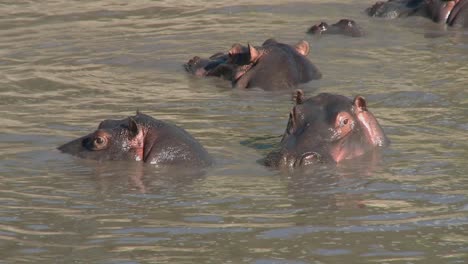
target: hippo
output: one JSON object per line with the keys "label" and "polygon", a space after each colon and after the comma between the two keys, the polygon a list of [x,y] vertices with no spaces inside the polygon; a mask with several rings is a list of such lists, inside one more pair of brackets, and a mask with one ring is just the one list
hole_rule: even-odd
{"label": "hippo", "polygon": [[365,10],[369,15],[375,17],[393,18],[417,15],[423,16],[431,19],[435,22],[451,26],[468,27],[468,0],[389,0],[385,2],[380,1]]}
{"label": "hippo", "polygon": [[264,160],[265,165],[271,167],[292,169],[320,163],[330,163],[337,164],[345,160],[354,158],[376,149],[388,146],[389,141],[374,115],[368,111],[366,99],[361,96],[356,96],[353,100],[345,96],[327,93],[323,93],[306,99],[302,90],[296,90],[293,97],[295,104],[290,113],[286,129],[281,140],[279,149],[270,152]]}
{"label": "hippo", "polygon": [[155,119],[138,111],[135,116],[131,116],[120,120],[105,120],[100,123],[96,131],[67,143],[57,148],[62,152],[70,154],[86,159],[90,159],[99,161],[110,160],[132,160],[144,162],[159,166],[174,165],[178,165],[200,167],[205,167],[211,165],[212,161],[211,157],[201,144],[185,130],[175,125],[159,120]]}
{"label": "hippo", "polygon": [[299,42],[294,46],[278,42],[273,39],[268,39],[259,47],[248,45],[234,44],[230,50],[226,53],[218,53],[212,56],[208,59],[202,59],[196,56],[184,65],[186,71],[200,77],[211,76],[223,77],[231,82],[233,88],[251,88],[256,87],[265,90],[275,90],[290,89],[300,84],[321,78],[322,74],[318,69],[307,57],[310,50],[309,42],[303,40]]}
{"label": "hippo", "polygon": [[333,34],[339,34],[352,37],[361,37],[365,35],[364,30],[359,26],[357,24],[354,20],[346,19],[340,19],[337,23],[330,25],[326,22],[322,22],[318,24],[311,26],[307,32],[307,33],[316,35]]}

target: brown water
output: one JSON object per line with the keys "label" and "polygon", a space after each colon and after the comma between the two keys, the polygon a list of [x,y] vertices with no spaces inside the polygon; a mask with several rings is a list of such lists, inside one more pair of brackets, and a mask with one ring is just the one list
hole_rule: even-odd
{"label": "brown water", "polygon": [[[439,28],[428,20],[417,18],[388,21],[368,18],[361,11],[373,1],[215,1],[35,1],[2,1],[0,7],[0,263],[318,263],[468,263],[468,125],[466,88],[468,83],[468,31]],[[365,96],[392,142],[379,163],[370,165],[365,159],[334,166],[320,167],[306,173],[293,174],[267,169],[257,162],[273,148],[284,130],[291,105],[289,93],[233,90],[228,83],[217,79],[197,79],[185,73],[181,65],[194,55],[207,56],[226,49],[236,42],[258,45],[270,37],[292,44],[303,38],[311,43],[311,59],[322,71],[324,78],[302,86],[308,95],[324,92]],[[162,172],[139,163],[114,162],[99,164],[59,153],[55,148],[64,142],[93,130],[102,119],[132,116],[136,109],[153,116],[182,126],[200,140],[215,158],[217,164],[198,177]],[[358,39],[336,36],[313,38],[305,34],[308,27],[322,20],[334,22],[343,17],[354,19],[369,33],[367,37]]]}

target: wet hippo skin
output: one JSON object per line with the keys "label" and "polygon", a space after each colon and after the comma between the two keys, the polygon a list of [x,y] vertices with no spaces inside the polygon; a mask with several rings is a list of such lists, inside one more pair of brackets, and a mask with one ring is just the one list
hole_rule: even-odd
{"label": "wet hippo skin", "polygon": [[323,76],[318,69],[307,57],[310,50],[309,43],[305,41],[300,41],[294,46],[278,42],[273,39],[268,39],[262,45],[257,47],[249,45],[245,46],[235,43],[227,53],[218,53],[212,56],[208,59],[203,59],[199,57],[195,57],[190,60],[184,66],[188,72],[201,77],[212,76],[223,77],[231,82],[233,87],[238,88],[260,88],[264,90],[275,90],[290,89],[295,87],[299,84],[308,82],[315,79],[319,79]]}
{"label": "wet hippo skin", "polygon": [[468,0],[452,0],[448,1],[444,0],[390,0],[386,1],[381,1],[377,2],[372,6],[366,9],[367,14],[375,17],[394,18],[414,15],[418,15],[430,18],[435,22],[452,26],[468,27]]}
{"label": "wet hippo skin", "polygon": [[211,157],[199,142],[187,132],[183,129],[175,125],[159,120],[155,119],[150,116],[138,112],[135,116],[128,117],[121,120],[105,120],[100,123],[96,131],[67,143],[57,148],[62,152],[70,154],[86,159],[91,159],[100,161],[107,160],[132,160],[141,161],[157,165],[170,165],[203,167],[211,164]]}
{"label": "wet hippo skin", "polygon": [[319,24],[313,25],[307,32],[307,33],[315,35],[337,34],[342,35],[353,37],[361,37],[365,35],[364,30],[359,26],[357,24],[354,20],[346,19],[340,19],[337,23],[330,25],[326,22],[322,22]]}
{"label": "wet hippo skin", "polygon": [[295,106],[291,110],[287,127],[282,138],[279,149],[272,152],[265,158],[265,165],[280,168],[293,168],[306,166],[324,162],[337,163],[347,159],[352,159],[365,153],[388,145],[389,141],[384,133],[377,120],[368,109],[366,100],[361,96],[356,96],[353,100],[341,95],[324,93],[306,99],[302,90],[297,90],[294,95]]}

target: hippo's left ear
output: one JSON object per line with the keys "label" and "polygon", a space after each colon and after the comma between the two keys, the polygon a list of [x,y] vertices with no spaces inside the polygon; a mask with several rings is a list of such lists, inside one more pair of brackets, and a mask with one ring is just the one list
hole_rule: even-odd
{"label": "hippo's left ear", "polygon": [[132,138],[137,136],[138,134],[139,133],[137,124],[135,120],[131,117],[129,117],[128,127],[129,133]]}
{"label": "hippo's left ear", "polygon": [[356,96],[353,101],[353,105],[357,113],[358,112],[362,112],[367,111],[367,103],[364,97],[360,96]]}
{"label": "hippo's left ear", "polygon": [[309,54],[310,50],[310,46],[308,42],[304,40],[300,40],[295,46],[296,51],[301,54],[305,56],[307,56]]}

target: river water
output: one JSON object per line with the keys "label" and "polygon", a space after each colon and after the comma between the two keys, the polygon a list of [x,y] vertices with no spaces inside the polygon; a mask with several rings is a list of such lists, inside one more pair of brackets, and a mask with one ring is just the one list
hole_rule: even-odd
{"label": "river water", "polygon": [[[423,18],[410,18],[392,21],[369,18],[362,12],[372,1],[353,0],[339,1],[169,1],[101,1],[2,1],[0,7],[0,263],[278,263],[466,263],[468,259],[468,118],[467,114],[468,54],[468,30],[444,29]],[[276,144],[285,128],[291,104],[289,92],[271,93],[258,90],[234,90],[227,82],[217,79],[197,79],[184,73],[182,64],[195,55],[206,56],[225,50],[235,43],[259,45],[269,37],[292,44],[304,38],[311,43],[310,58],[323,73],[323,79],[301,86],[309,96],[326,91],[350,96],[363,95],[392,142],[376,163],[362,158],[335,166],[326,165],[301,173],[284,172],[265,168],[259,162]],[[55,147],[94,130],[102,119],[120,119],[134,114],[137,109],[156,118],[179,124],[194,135],[215,158],[215,165],[198,176],[163,171],[137,162],[112,162],[99,164],[59,153]],[[333,22],[345,17],[356,20],[369,33],[363,39],[338,36],[311,37],[305,33],[309,26],[323,20]]]}

